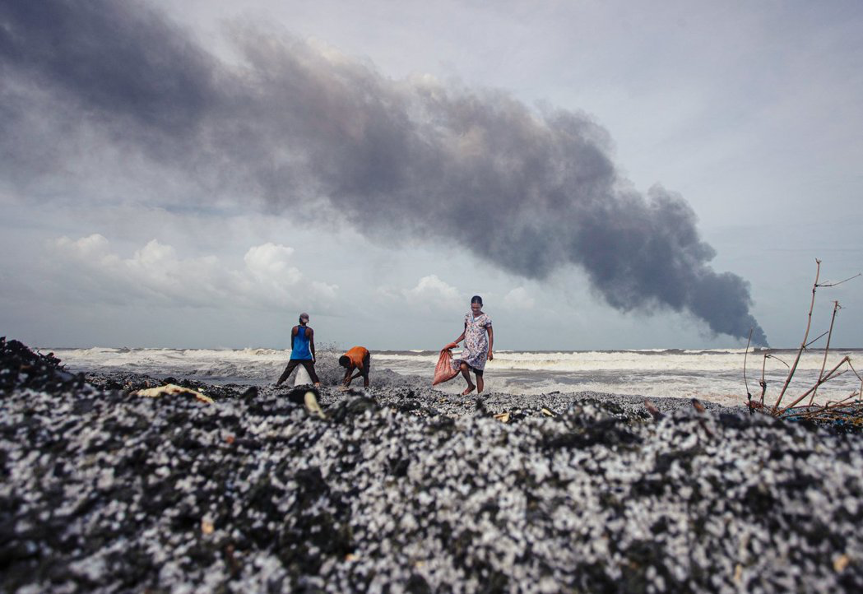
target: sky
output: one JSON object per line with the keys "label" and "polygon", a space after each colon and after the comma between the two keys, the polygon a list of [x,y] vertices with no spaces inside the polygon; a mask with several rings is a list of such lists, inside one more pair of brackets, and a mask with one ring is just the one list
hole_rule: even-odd
{"label": "sky", "polygon": [[[749,342],[797,348],[804,336],[818,261],[821,283],[839,282],[862,272],[862,6],[856,1],[612,1],[394,2],[159,0],[0,3],[0,335],[40,347],[286,348],[299,312],[309,312],[319,346],[438,350],[458,336],[472,295],[480,294],[495,329],[495,348],[517,350],[671,349],[742,348]],[[841,306],[832,334],[832,347],[862,347],[862,281],[857,278],[817,290],[810,339],[828,330],[835,299]]]}

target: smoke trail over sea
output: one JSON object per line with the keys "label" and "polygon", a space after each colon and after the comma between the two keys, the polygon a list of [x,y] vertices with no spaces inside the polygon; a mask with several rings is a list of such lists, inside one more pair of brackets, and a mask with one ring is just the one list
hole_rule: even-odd
{"label": "smoke trail over sea", "polygon": [[658,185],[643,193],[634,190],[612,162],[610,136],[584,113],[554,108],[530,108],[505,91],[480,89],[423,78],[392,81],[367,64],[305,41],[244,26],[230,29],[237,59],[228,63],[202,48],[191,34],[139,2],[112,0],[87,2],[2,2],[0,6],[0,169],[5,181],[30,188],[53,179],[72,155],[117,152],[140,159],[145,165],[194,183],[209,197],[256,196],[278,211],[305,206],[307,217],[337,215],[366,233],[454,241],[495,266],[527,278],[542,280],[573,265],[585,271],[599,297],[622,312],[666,309],[698,316],[712,332],[745,338],[752,327],[754,344],[767,344],[767,338],[750,312],[749,284],[737,274],[712,270],[713,249],[701,239],[694,211],[681,196]]}

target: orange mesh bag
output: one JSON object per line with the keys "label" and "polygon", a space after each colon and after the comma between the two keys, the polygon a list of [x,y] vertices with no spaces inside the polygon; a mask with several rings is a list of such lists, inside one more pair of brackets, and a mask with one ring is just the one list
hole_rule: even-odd
{"label": "orange mesh bag", "polygon": [[453,371],[451,363],[452,357],[449,347],[441,350],[439,359],[436,365],[434,376],[432,384],[434,386],[440,383],[448,381],[455,377],[460,372],[457,370]]}

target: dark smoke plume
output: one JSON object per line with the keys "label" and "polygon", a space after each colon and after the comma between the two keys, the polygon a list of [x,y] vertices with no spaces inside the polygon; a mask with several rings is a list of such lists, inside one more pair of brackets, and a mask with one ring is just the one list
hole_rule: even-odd
{"label": "dark smoke plume", "polygon": [[668,308],[701,317],[713,332],[745,338],[752,326],[754,343],[766,345],[766,337],[750,312],[749,283],[731,273],[716,274],[708,265],[715,251],[700,238],[693,209],[678,195],[657,186],[644,195],[634,191],[612,163],[607,132],[582,113],[554,109],[532,110],[505,92],[473,89],[423,79],[396,81],[383,77],[367,65],[290,37],[237,27],[231,34],[241,61],[230,66],[204,51],[187,32],[140,3],[117,0],[0,2],[0,165],[4,180],[27,184],[61,168],[69,138],[85,131],[107,145],[137,154],[215,191],[263,197],[278,209],[313,204],[338,212],[361,230],[381,229],[456,241],[498,267],[529,278],[543,279],[566,265],[579,265],[608,304],[622,311]]}

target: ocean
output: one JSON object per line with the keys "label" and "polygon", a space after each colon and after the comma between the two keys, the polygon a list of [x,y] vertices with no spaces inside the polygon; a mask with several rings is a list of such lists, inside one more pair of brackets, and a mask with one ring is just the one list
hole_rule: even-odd
{"label": "ocean", "polygon": [[[696,398],[728,405],[744,405],[746,395],[744,371],[745,353],[743,349],[713,350],[525,351],[495,351],[493,361],[487,363],[485,378],[487,391],[526,394],[586,391],[652,397]],[[43,354],[53,350],[71,372],[94,371],[130,372],[162,378],[170,376],[217,384],[230,383],[260,385],[275,382],[290,356],[290,350],[258,349],[139,349],[94,347],[85,349],[40,349]],[[758,399],[763,368],[767,383],[766,404],[774,404],[798,350],[751,351],[747,355],[747,384],[752,395]],[[388,369],[401,375],[418,377],[420,382],[430,382],[439,352],[419,350],[372,352],[372,389],[375,385],[375,372]],[[804,352],[783,402],[787,404],[817,383],[825,352],[813,350]],[[861,379],[844,363],[842,374],[818,388],[816,403],[843,399],[861,388]],[[826,373],[848,356],[858,375],[862,369],[862,350],[830,350],[825,367]],[[461,377],[438,387],[445,393],[458,393],[465,387]],[[340,353],[319,351],[320,361],[333,360]]]}

